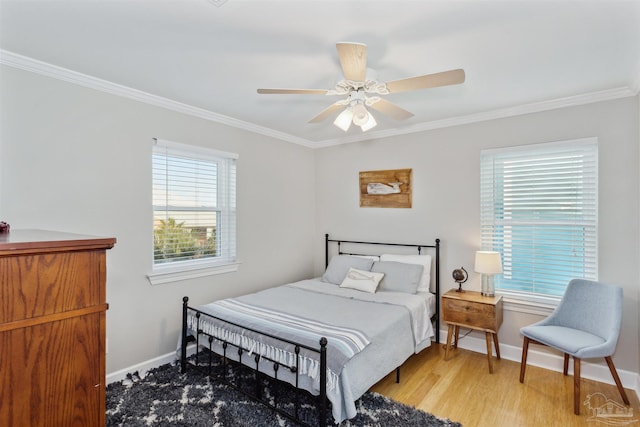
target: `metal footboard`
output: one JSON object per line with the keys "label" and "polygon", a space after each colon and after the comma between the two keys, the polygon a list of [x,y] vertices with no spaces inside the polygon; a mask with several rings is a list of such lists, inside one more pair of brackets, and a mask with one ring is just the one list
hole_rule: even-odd
{"label": "metal footboard", "polygon": [[[311,427],[308,423],[300,418],[300,410],[299,393],[307,392],[300,388],[300,359],[302,350],[317,355],[320,364],[319,395],[313,397],[317,400],[318,426],[326,427],[327,417],[327,340],[323,336],[319,341],[319,347],[315,348],[271,335],[209,314],[188,306],[188,297],[184,296],[183,301],[182,335],[181,350],[181,372],[185,373],[188,366],[215,378],[216,380],[229,386],[287,418],[301,425]],[[231,325],[277,341],[278,345],[296,355],[294,366],[286,364],[272,358],[256,354],[250,355],[251,351],[240,344],[225,340],[203,331],[201,327],[201,320],[205,317],[225,325]],[[263,398],[260,385],[261,374],[279,381],[278,374],[281,368],[288,370],[294,377],[293,384],[282,381],[280,382],[297,390],[294,399],[293,411],[289,411],[278,405],[278,396],[274,397],[273,402]],[[254,372],[255,387],[253,392],[239,384],[240,379],[234,380],[228,373],[231,362],[246,366]],[[196,357],[187,358],[187,346],[191,342],[196,342]],[[207,350],[206,357],[208,361],[204,368],[197,361],[203,348]],[[188,321],[190,315],[195,317],[195,324],[192,323],[192,331],[195,336],[189,334]],[[214,357],[219,357],[218,372],[214,372]],[[272,372],[261,371],[260,366],[271,366]],[[214,351],[213,343],[222,347],[222,351]],[[236,361],[230,356],[235,352]],[[195,364],[189,360],[196,360]]]}

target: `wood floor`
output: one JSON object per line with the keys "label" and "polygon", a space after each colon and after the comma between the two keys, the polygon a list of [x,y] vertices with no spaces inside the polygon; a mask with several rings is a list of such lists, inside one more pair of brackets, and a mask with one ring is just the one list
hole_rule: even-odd
{"label": "wood floor", "polygon": [[[607,419],[589,420],[594,413],[586,405],[581,408],[581,416],[573,415],[573,377],[528,365],[524,384],[519,383],[520,363],[506,360],[494,360],[494,373],[489,375],[486,355],[462,349],[452,350],[448,361],[444,361],[444,350],[442,345],[434,345],[421,353],[413,356],[401,367],[401,381],[397,385],[395,372],[389,375],[374,386],[371,390],[438,416],[460,422],[465,427],[561,426],[565,427],[578,426],[605,427]],[[591,394],[592,406],[600,406],[609,399],[622,405],[622,399],[615,386],[584,379],[581,384],[581,399],[583,403]],[[617,418],[618,425],[640,426],[640,403],[635,391],[626,389],[634,415],[629,418]],[[601,392],[604,396],[594,394]],[[618,423],[631,421],[625,424]]]}

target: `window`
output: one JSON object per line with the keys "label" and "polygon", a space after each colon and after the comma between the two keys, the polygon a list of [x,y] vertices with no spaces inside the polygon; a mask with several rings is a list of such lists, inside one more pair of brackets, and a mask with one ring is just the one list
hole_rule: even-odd
{"label": "window", "polygon": [[[149,276],[152,283],[173,280],[177,278],[155,280],[158,274],[207,269],[186,277],[193,277],[214,273],[223,266],[224,272],[229,271],[227,266],[236,263],[236,203],[235,196],[237,155],[161,140],[155,140],[152,156],[153,215],[153,274]],[[177,279],[187,278],[180,275]]]}
{"label": "window", "polygon": [[540,144],[500,149],[482,150],[481,155],[481,237],[483,249],[500,251],[503,261],[503,274],[496,276],[496,289],[503,294],[530,300],[557,299],[562,295],[567,284],[573,278],[597,279],[598,174],[596,137],[578,140]]}

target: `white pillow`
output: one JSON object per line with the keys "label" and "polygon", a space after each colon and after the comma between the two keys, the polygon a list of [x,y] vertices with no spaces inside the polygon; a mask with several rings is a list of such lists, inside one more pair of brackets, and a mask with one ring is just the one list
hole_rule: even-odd
{"label": "white pillow", "polygon": [[380,256],[372,255],[350,255],[352,256],[360,258],[369,259],[375,262],[380,261]]}
{"label": "white pillow", "polygon": [[412,264],[422,265],[423,269],[422,276],[418,285],[416,292],[430,292],[431,266],[431,255],[411,255],[389,254],[382,254],[379,261],[391,261]]}
{"label": "white pillow", "polygon": [[344,288],[349,288],[374,294],[378,286],[384,275],[384,273],[378,273],[350,268],[345,278],[339,287]]}

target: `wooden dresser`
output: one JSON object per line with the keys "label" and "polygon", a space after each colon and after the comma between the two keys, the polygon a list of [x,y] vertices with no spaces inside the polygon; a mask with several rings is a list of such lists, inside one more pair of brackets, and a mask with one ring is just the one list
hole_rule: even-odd
{"label": "wooden dresser", "polygon": [[26,426],[81,426],[105,426],[105,377],[106,283],[106,250],[113,247],[116,239],[38,230],[13,230],[7,234],[0,234],[0,425],[9,427]]}

